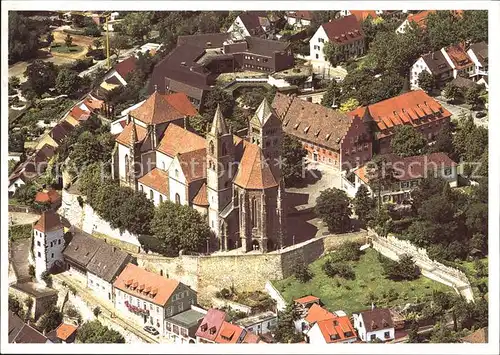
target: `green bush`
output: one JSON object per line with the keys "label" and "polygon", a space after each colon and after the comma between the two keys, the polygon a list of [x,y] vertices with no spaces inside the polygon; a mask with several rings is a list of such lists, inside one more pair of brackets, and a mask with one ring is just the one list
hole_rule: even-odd
{"label": "green bush", "polygon": [[296,267],[296,269],[294,275],[297,280],[302,283],[305,283],[312,279],[313,275],[306,264],[304,263],[299,263]]}
{"label": "green bush", "polygon": [[332,278],[336,276],[338,276],[342,278],[351,280],[355,279],[355,273],[352,267],[351,266],[344,263],[337,263],[333,262],[329,259],[323,266],[323,270],[327,276],[331,277]]}
{"label": "green bush", "polygon": [[333,262],[358,261],[361,255],[362,255],[362,251],[360,251],[360,245],[355,242],[346,242],[341,245],[338,249],[333,252],[329,253],[329,259]]}
{"label": "green bush", "polygon": [[47,287],[52,287],[52,282],[53,284],[52,277],[47,271],[43,271],[41,275],[41,279],[46,283]]}

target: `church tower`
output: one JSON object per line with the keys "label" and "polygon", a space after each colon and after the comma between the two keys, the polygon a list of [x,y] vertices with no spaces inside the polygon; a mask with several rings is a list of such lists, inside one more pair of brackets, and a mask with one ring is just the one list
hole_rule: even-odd
{"label": "church tower", "polygon": [[209,225],[217,237],[220,237],[222,228],[219,216],[220,211],[232,201],[232,179],[238,167],[234,164],[235,156],[235,149],[233,141],[233,136],[228,128],[219,106],[218,106],[214,116],[211,128],[206,137],[207,145],[207,195],[209,204],[208,219]]}
{"label": "church tower", "polygon": [[266,99],[264,99],[251,119],[249,126],[249,136],[250,142],[259,145],[267,161],[277,182],[281,180],[281,165],[280,152],[283,135],[282,128],[282,123]]}

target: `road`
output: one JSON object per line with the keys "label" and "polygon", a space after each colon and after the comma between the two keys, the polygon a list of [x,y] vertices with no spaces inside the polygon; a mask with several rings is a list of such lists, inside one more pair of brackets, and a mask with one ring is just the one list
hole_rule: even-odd
{"label": "road", "polygon": [[159,340],[143,330],[142,327],[135,324],[128,319],[124,317],[115,310],[111,303],[105,301],[93,295],[92,292],[79,282],[77,281],[76,277],[70,276],[67,272],[59,274],[53,275],[53,277],[61,282],[64,281],[66,284],[71,285],[76,288],[79,296],[94,305],[99,306],[102,312],[98,317],[104,317],[109,321],[115,323],[124,329],[131,332],[138,337],[148,343],[154,343],[158,344]]}
{"label": "road", "polygon": [[[107,63],[106,59],[99,61],[96,64],[84,71],[79,74],[80,78],[91,74],[96,70],[101,67],[106,67]],[[139,46],[136,46],[130,49],[121,51],[118,59],[121,61],[131,56],[138,47]],[[112,55],[110,56],[111,60],[116,59],[116,55]]]}
{"label": "road", "polygon": [[482,118],[476,118],[476,112],[473,111],[465,107],[448,103],[446,101],[443,97],[437,96],[439,97],[435,97],[436,101],[437,101],[446,109],[452,114],[452,119],[458,120],[459,116],[464,113],[467,114],[471,114],[474,120],[474,123],[478,126],[482,126],[488,129],[488,125],[489,117],[488,110],[484,111],[488,114]]}

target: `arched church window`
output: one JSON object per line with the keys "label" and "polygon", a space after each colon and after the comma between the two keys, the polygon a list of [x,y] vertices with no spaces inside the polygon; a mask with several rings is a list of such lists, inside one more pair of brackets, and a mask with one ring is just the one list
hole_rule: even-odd
{"label": "arched church window", "polygon": [[154,196],[153,190],[150,189],[150,199],[153,200]]}
{"label": "arched church window", "polygon": [[213,155],[214,153],[214,145],[213,141],[210,141],[209,146],[210,154]]}
{"label": "arched church window", "polygon": [[129,159],[128,155],[125,155],[124,160],[125,158],[125,173],[126,181],[129,181],[129,169],[130,171]]}
{"label": "arched church window", "polygon": [[180,196],[177,192],[175,195],[175,203],[180,204]]}

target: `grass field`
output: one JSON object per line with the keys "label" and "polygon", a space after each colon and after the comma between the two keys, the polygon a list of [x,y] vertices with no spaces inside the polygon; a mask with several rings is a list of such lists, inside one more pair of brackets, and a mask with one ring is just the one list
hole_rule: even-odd
{"label": "grass field", "polygon": [[80,52],[84,49],[82,46],[74,45],[68,48],[64,43],[54,43],[51,48],[51,52],[56,53],[68,53],[75,54]]}
{"label": "grass field", "polygon": [[287,302],[305,295],[311,294],[319,297],[330,311],[343,310],[349,314],[353,312],[363,310],[371,306],[370,293],[374,296],[374,304],[379,307],[403,305],[409,302],[421,302],[431,295],[434,289],[446,292],[454,292],[452,288],[423,277],[413,281],[403,281],[397,282],[387,279],[383,275],[383,269],[377,257],[378,253],[372,249],[367,249],[358,262],[349,262],[355,271],[356,276],[355,280],[345,280],[337,277],[331,278],[324,274],[321,266],[327,261],[326,257],[319,259],[310,265],[310,271],[315,275],[308,283],[301,283],[292,276],[286,279],[273,282],[274,286],[280,291]]}

